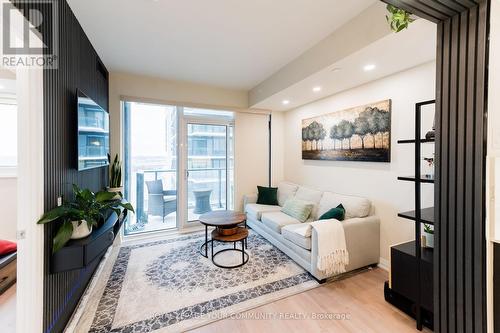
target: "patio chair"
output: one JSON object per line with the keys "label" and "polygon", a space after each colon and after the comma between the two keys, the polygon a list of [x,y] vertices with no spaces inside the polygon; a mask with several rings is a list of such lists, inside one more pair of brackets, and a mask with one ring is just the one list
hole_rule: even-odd
{"label": "patio chair", "polygon": [[163,222],[165,222],[165,217],[171,213],[176,212],[177,208],[177,195],[176,190],[164,190],[162,180],[156,180],[154,181],[146,181],[146,185],[148,190],[148,215],[159,216],[163,217]]}

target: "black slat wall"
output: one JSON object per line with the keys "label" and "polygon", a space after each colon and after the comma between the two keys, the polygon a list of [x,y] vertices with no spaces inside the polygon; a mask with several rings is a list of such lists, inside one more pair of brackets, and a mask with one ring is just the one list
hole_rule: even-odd
{"label": "black slat wall", "polygon": [[[101,62],[95,50],[65,0],[53,0],[58,3],[59,37],[59,68],[55,70],[44,70],[44,172],[45,211],[57,205],[57,196],[71,197],[71,185],[75,183],[82,187],[99,190],[107,185],[107,167],[79,172],[75,169],[77,144],[76,133],[77,110],[76,105],[76,88],[80,89],[108,111],[108,72]],[[51,242],[54,231],[50,225],[45,228],[44,309],[44,332],[62,332],[99,262],[100,257],[85,269],[55,274],[50,273]],[[36,8],[36,4],[21,3],[15,5],[26,13],[28,8]],[[44,41],[52,37],[48,31],[41,31]]]}
{"label": "black slat wall", "polygon": [[438,24],[438,41],[440,48],[438,55],[438,74],[440,85],[437,92],[437,153],[439,169],[437,174],[436,191],[436,214],[439,220],[436,233],[439,241],[435,249],[436,310],[435,315],[435,329],[440,332],[486,332],[486,272],[485,187],[487,64],[487,46],[488,2],[486,1]]}
{"label": "black slat wall", "polygon": [[486,332],[486,262],[485,197],[486,119],[488,44],[489,0],[383,0],[438,24],[436,111],[436,171],[435,193],[436,241],[434,252],[435,318],[434,328],[436,332]]}

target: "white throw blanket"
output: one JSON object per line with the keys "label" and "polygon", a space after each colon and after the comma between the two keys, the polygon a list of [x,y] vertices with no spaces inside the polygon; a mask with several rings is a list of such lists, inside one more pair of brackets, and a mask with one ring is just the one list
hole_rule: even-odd
{"label": "white throw blanket", "polygon": [[349,255],[346,246],[346,244],[344,228],[341,222],[335,219],[329,219],[312,222],[311,225],[316,231],[318,236],[317,242],[318,248],[317,269],[328,275],[344,273],[346,271],[345,268],[349,263]]}

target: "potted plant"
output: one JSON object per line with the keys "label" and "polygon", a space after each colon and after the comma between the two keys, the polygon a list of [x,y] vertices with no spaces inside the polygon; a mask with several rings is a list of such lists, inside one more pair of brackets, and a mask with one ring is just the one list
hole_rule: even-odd
{"label": "potted plant", "polygon": [[428,224],[424,224],[424,234],[426,241],[426,247],[430,248],[434,248],[434,229],[429,225]]}
{"label": "potted plant", "polygon": [[[116,193],[115,194],[115,199],[120,199],[123,197],[122,192],[123,192],[122,179],[122,173],[121,162],[120,162],[118,154],[116,154],[112,164],[111,163],[109,174],[109,185],[108,192]],[[109,159],[109,154],[108,157]]]}
{"label": "potted plant", "polygon": [[392,5],[387,5],[387,10],[389,13],[389,15],[386,15],[387,22],[388,22],[392,31],[397,33],[409,27],[409,24],[415,21],[415,18],[412,17],[412,14],[402,9],[400,9]]}
{"label": "potted plant", "polygon": [[92,228],[98,226],[105,218],[104,214],[108,211],[112,210],[119,215],[120,211],[119,207],[134,212],[134,209],[130,203],[123,202],[120,200],[114,200],[116,193],[106,191],[102,191],[95,193],[87,189],[80,189],[77,185],[73,185],[74,201],[70,202],[64,202],[63,205],[57,207],[44,214],[37,223],[44,224],[52,222],[60,224],[53,240],[53,254],[60,249],[71,239],[78,239],[86,237],[92,232]]}

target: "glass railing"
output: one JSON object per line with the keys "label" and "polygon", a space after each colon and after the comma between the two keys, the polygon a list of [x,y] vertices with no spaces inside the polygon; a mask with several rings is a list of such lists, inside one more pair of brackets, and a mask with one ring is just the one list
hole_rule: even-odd
{"label": "glass railing", "polygon": [[[204,192],[208,193],[210,206],[212,210],[226,209],[228,201],[226,168],[191,168],[187,170],[188,172],[188,210],[195,210],[197,204],[195,192]],[[173,169],[160,169],[156,170],[145,170],[136,173],[136,190],[137,196],[136,201],[137,219],[147,219],[148,204],[147,200],[148,194],[146,182],[154,180],[162,180],[164,191],[173,191],[170,193],[176,193],[177,189],[177,170]],[[233,194],[232,183],[231,185],[229,196]]]}

